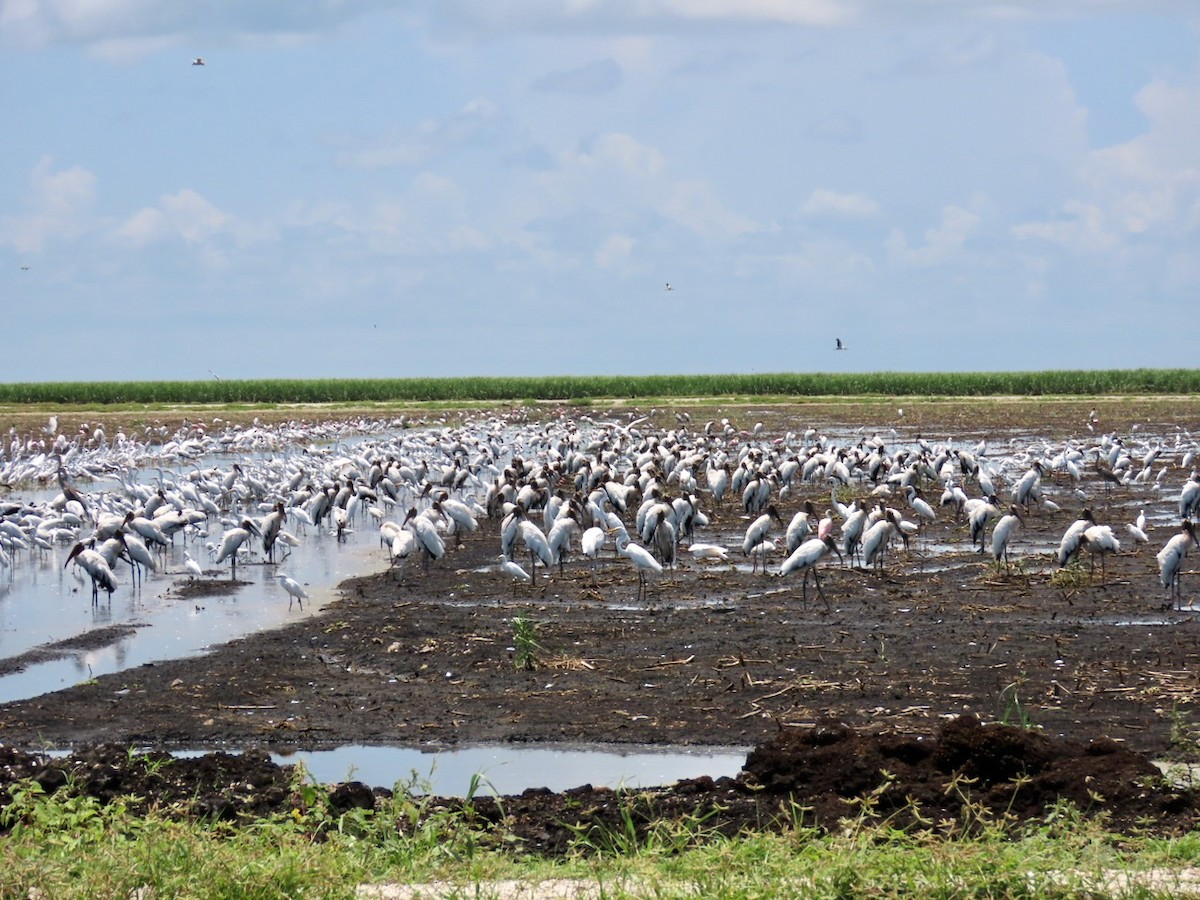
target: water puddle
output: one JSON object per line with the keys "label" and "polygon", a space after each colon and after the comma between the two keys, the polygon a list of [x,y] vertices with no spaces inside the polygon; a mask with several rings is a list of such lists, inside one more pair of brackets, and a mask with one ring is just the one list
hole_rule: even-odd
{"label": "water puddle", "polygon": [[[93,608],[88,584],[80,585],[62,566],[68,550],[56,550],[22,571],[32,575],[20,590],[0,599],[0,664],[44,652],[57,658],[26,665],[22,670],[0,677],[0,704],[73,686],[92,678],[153,662],[202,653],[211,646],[311,615],[335,597],[337,584],[347,578],[383,568],[386,564],[368,540],[356,545],[341,543],[326,535],[314,535],[305,542],[303,554],[294,553],[282,566],[244,565],[238,568],[238,581],[245,582],[227,593],[182,600],[174,589],[188,582],[182,573],[183,547],[168,553],[163,571],[171,574],[149,575],[139,589],[128,584],[128,569],[119,576],[125,579],[110,603],[103,596]],[[304,584],[311,597],[302,610],[295,604],[289,609],[288,597],[274,577],[284,571]],[[99,631],[115,633],[114,639],[85,649],[59,649],[64,642]],[[229,578],[228,571],[204,578],[215,585]],[[25,604],[21,610],[12,610],[16,603]]]}
{"label": "water puddle", "polygon": [[398,783],[414,792],[459,797],[467,796],[475,782],[477,795],[517,794],[529,788],[546,788],[557,792],[585,784],[610,787],[648,787],[668,785],[685,778],[736,776],[747,758],[745,748],[662,749],[618,751],[570,748],[554,749],[486,746],[446,750],[431,750],[357,745],[322,751],[303,751],[272,756],[278,764],[302,764],[313,780],[323,784],[357,780],[372,786],[390,787]]}

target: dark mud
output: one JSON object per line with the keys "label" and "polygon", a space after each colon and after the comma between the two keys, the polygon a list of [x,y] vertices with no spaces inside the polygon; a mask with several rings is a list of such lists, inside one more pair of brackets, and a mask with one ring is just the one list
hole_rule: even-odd
{"label": "dark mud", "polygon": [[1083,745],[1011,726],[983,725],[973,716],[963,716],[926,735],[864,734],[832,720],[804,729],[785,729],[753,751],[738,777],[686,779],[670,787],[621,792],[585,784],[560,793],[534,788],[512,797],[478,796],[469,800],[412,797],[404,815],[386,804],[392,790],[349,781],[319,792],[302,789],[292,766],[278,766],[263,751],[175,759],[159,750],[137,755],[115,745],[97,746],[57,759],[0,747],[0,811],[12,802],[10,790],[16,782],[36,782],[44,792],[88,796],[107,802],[121,797],[133,812],[243,824],[296,812],[317,814],[313,822],[327,821],[353,809],[394,811],[397,829],[416,828],[429,816],[451,813],[500,848],[556,856],[574,851],[627,849],[651,834],[676,834],[689,841],[708,835],[812,828],[819,832],[880,824],[956,836],[995,826],[1016,829],[1029,822],[1041,823],[1068,804],[1085,816],[1102,817],[1109,828],[1122,833],[1180,834],[1196,826],[1197,795],[1168,785],[1142,756],[1104,738]]}
{"label": "dark mud", "polygon": [[[1144,821],[1166,831],[1192,825],[1195,799],[1154,782],[1150,757],[1196,753],[1193,709],[1200,696],[1200,619],[1171,607],[1157,579],[1154,553],[1171,531],[1157,528],[1148,544],[1107,559],[1103,576],[1086,565],[1056,574],[1049,549],[1079,512],[1067,485],[1046,481],[1047,492],[1064,502],[1061,512],[1032,512],[1013,544],[1014,567],[1009,572],[971,551],[965,526],[945,511],[910,550],[897,549],[880,573],[825,563],[821,579],[828,606],[796,580],[750,573],[747,567],[683,559],[673,573],[652,577],[648,602],[636,603],[637,577],[625,559],[572,560],[562,572],[539,570],[536,585],[516,585],[494,567],[499,544],[493,522],[423,573],[418,565],[349,581],[343,597],[314,618],[218,647],[205,656],[139,667],[50,695],[0,706],[0,736],[9,747],[86,747],[99,743],[162,749],[318,748],[352,744],[447,746],[475,743],[756,746],[743,780],[701,780],[650,794],[654,810],[743,809],[749,822],[793,809],[783,798],[791,795],[826,827],[847,812],[846,799],[878,788],[882,770],[898,778],[883,797],[916,798],[935,821],[961,808],[945,787],[959,775],[979,779],[970,794],[1004,810],[1034,817],[1058,796],[1127,824]],[[549,822],[570,821],[566,809],[615,809],[612,792],[586,789],[570,799],[527,792],[532,846],[554,849],[566,838]],[[1143,497],[1117,487],[1096,493],[1096,517],[1117,527],[1134,516]],[[735,548],[747,523],[729,502],[708,512],[714,524],[697,538]],[[520,615],[537,623],[536,668],[517,669],[513,620]],[[228,583],[180,582],[183,598],[227,589]],[[823,510],[829,495],[816,488],[787,501],[784,518],[809,497]],[[1033,728],[975,727],[965,716]],[[1184,597],[1195,595],[1195,574],[1188,569]],[[161,771],[198,765],[181,759]]]}

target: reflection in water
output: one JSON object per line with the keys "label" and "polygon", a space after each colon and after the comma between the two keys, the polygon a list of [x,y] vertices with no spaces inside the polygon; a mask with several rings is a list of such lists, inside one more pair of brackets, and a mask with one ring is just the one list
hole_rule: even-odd
{"label": "reflection in water", "polygon": [[571,748],[556,749],[489,746],[437,751],[387,747],[352,745],[326,751],[308,751],[273,756],[281,764],[302,763],[312,779],[323,784],[357,780],[373,786],[391,787],[397,783],[418,793],[431,793],[443,796],[466,796],[475,775],[482,776],[482,793],[515,794],[532,787],[560,791],[586,784],[611,787],[648,787],[672,784],[685,778],[735,776],[745,763],[746,750],[735,748],[680,749],[676,748],[640,748],[626,752]]}

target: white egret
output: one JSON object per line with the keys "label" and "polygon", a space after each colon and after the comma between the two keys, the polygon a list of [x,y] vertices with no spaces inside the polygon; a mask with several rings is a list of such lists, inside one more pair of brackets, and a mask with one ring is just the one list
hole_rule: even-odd
{"label": "white egret", "polygon": [[281,587],[286,591],[289,596],[289,610],[291,609],[293,598],[298,604],[300,609],[303,610],[303,600],[309,599],[309,595],[301,584],[293,578],[285,574],[277,574],[277,579]]}
{"label": "white egret", "polygon": [[618,552],[630,560],[637,570],[639,581],[637,600],[641,601],[645,599],[648,590],[647,573],[652,572],[662,575],[663,567],[646,548],[626,540],[618,544]]}

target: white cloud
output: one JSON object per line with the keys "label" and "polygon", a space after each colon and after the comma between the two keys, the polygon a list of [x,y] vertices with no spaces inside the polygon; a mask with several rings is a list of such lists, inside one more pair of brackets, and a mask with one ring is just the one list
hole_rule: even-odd
{"label": "white cloud", "polygon": [[943,207],[940,225],[923,231],[923,245],[910,247],[906,237],[901,229],[894,229],[886,240],[885,246],[890,259],[904,265],[919,267],[937,265],[950,261],[960,254],[969,236],[978,229],[981,219],[977,214],[956,205]]}
{"label": "white cloud", "polygon": [[96,176],[78,165],[62,171],[54,171],[52,158],[44,155],[30,175],[30,212],[23,215],[6,216],[0,220],[0,240],[22,253],[40,251],[49,241],[73,239],[85,233],[90,226],[89,216],[96,197]]}
{"label": "white cloud", "polygon": [[678,224],[691,230],[706,240],[725,242],[759,230],[758,226],[749,218],[728,209],[721,202],[707,182],[691,181],[675,185],[662,209],[665,214]]}
{"label": "white cloud", "polygon": [[826,189],[815,189],[801,209],[802,213],[810,217],[826,217],[848,219],[865,219],[877,216],[880,211],[877,203],[864,193],[841,193]]}
{"label": "white cloud", "polygon": [[162,196],[156,206],[142,208],[131,215],[115,229],[118,236],[138,247],[175,239],[194,245],[207,245],[219,237],[230,237],[236,244],[244,246],[267,237],[272,233],[270,228],[252,226],[226,213],[193,189],[184,188],[175,193]]}
{"label": "white cloud", "polygon": [[1082,254],[1111,254],[1130,237],[1152,234],[1165,239],[1192,238],[1200,227],[1200,165],[1195,148],[1200,145],[1200,84],[1169,84],[1160,79],[1144,87],[1136,97],[1137,106],[1149,122],[1146,131],[1125,143],[1091,152],[1084,161],[1080,195],[1063,202],[1057,214],[1048,220],[1022,223],[1012,229],[1017,238],[1038,238]]}
{"label": "white cloud", "polygon": [[114,54],[118,48],[137,52],[141,40],[177,42],[194,41],[198,35],[283,36],[290,39],[297,35],[325,33],[372,10],[389,7],[387,0],[288,0],[284,2],[238,2],[198,3],[191,0],[0,0],[0,40],[22,47],[38,47],[61,43],[78,43],[106,49],[104,58],[126,60]]}

